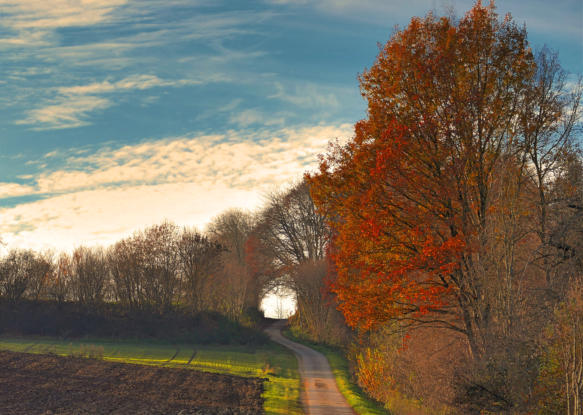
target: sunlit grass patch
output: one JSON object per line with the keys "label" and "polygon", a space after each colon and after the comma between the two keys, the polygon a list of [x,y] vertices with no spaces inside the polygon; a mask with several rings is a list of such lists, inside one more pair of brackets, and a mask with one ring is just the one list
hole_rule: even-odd
{"label": "sunlit grass patch", "polygon": [[321,347],[317,349],[324,354],[328,360],[337,383],[338,387],[354,410],[359,414],[382,415],[389,414],[390,412],[382,408],[381,405],[369,399],[359,387],[350,381],[348,363],[345,357],[338,351],[324,347]]}
{"label": "sunlit grass patch", "polygon": [[326,356],[329,363],[339,389],[349,404],[358,415],[386,415],[392,413],[385,409],[378,403],[367,397],[360,387],[350,380],[350,375],[348,362],[341,352],[330,347],[308,341],[297,336],[289,329],[281,331],[284,335],[292,340],[306,345],[317,350]]}
{"label": "sunlit grass patch", "polygon": [[166,367],[187,368],[209,372],[241,376],[266,378],[264,395],[264,407],[266,414],[301,414],[300,397],[300,383],[296,357],[292,353],[275,344],[255,347],[246,346],[179,344],[167,344],[158,342],[116,341],[94,339],[70,341],[43,337],[0,337],[0,349],[21,352],[97,358],[109,361]]}

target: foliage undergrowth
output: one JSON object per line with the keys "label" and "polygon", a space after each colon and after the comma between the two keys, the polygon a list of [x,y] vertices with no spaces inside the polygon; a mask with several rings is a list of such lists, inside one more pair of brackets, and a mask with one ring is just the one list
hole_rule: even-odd
{"label": "foliage undergrowth", "polygon": [[175,344],[151,341],[88,339],[70,341],[47,337],[12,337],[0,336],[0,349],[21,352],[95,358],[109,361],[176,368],[188,368],[196,370],[247,377],[258,377],[267,379],[263,395],[265,414],[302,414],[300,403],[300,382],[297,361],[294,355],[282,347],[272,343],[259,346],[229,345]]}

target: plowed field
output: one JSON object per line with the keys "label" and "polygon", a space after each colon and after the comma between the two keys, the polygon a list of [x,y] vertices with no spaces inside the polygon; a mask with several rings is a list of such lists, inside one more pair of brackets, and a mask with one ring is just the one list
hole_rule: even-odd
{"label": "plowed field", "polygon": [[262,414],[262,380],[255,378],[245,378],[194,371],[190,369],[174,369],[108,362],[100,360],[0,351],[0,414],[46,414],[184,414]]}

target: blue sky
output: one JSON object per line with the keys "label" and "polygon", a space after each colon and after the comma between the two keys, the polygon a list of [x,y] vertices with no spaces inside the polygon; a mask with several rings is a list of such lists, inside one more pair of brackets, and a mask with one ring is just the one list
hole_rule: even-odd
{"label": "blue sky", "polygon": [[[257,208],[266,192],[287,184],[312,167],[330,139],[350,137],[353,123],[365,116],[365,103],[358,92],[357,74],[374,62],[378,42],[385,43],[396,25],[405,26],[413,15],[424,15],[433,8],[439,13],[452,6],[459,16],[472,6],[473,1],[407,0],[259,0],[255,1],[183,0],[0,0],[0,232],[6,248],[20,247],[68,249],[79,244],[108,244],[132,231],[168,219],[182,225],[201,226],[228,207]],[[558,51],[563,67],[573,74],[583,74],[583,3],[579,0],[501,0],[496,3],[501,14],[510,11],[517,22],[526,24],[533,47],[545,44]]]}

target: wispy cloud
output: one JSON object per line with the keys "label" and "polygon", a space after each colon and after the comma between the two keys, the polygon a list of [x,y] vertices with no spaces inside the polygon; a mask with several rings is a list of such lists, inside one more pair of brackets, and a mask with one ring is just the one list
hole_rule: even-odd
{"label": "wispy cloud", "polygon": [[[366,21],[375,24],[386,25],[388,20],[406,25],[412,16],[424,16],[430,11],[435,11],[439,14],[448,12],[452,10],[461,16],[475,4],[475,0],[408,0],[405,5],[402,1],[390,0],[298,0],[264,0],[268,3],[279,5],[309,7],[315,9],[324,14],[340,16],[352,20]],[[545,0],[509,0],[502,2],[496,2],[499,14],[510,12],[517,21],[526,23],[529,30],[534,31],[547,35],[571,36],[583,43],[583,30],[581,22],[583,15],[583,6],[580,0],[556,0],[553,7],[549,7],[549,2]]]}
{"label": "wispy cloud", "polygon": [[315,108],[337,108],[339,105],[338,99],[334,93],[325,91],[326,88],[313,83],[307,83],[297,84],[292,87],[292,89],[286,89],[281,83],[277,82],[274,85],[277,92],[267,98],[277,99],[300,107]]}
{"label": "wispy cloud", "polygon": [[134,90],[144,90],[157,87],[175,87],[200,84],[200,81],[192,80],[163,80],[153,75],[133,75],[115,82],[108,80],[91,84],[56,88],[57,97],[47,102],[44,106],[28,111],[26,119],[16,120],[15,124],[35,125],[34,129],[40,130],[74,128],[89,125],[89,116],[92,112],[105,109],[114,105],[114,101],[101,95]]}
{"label": "wispy cloud", "polygon": [[229,119],[229,123],[245,128],[254,125],[268,126],[279,125],[283,125],[285,122],[285,116],[282,114],[268,114],[256,109],[248,109],[232,113]]}
{"label": "wispy cloud", "polygon": [[349,0],[315,0],[311,1],[303,0],[264,0],[268,3],[280,5],[303,6],[314,8],[325,14],[340,15],[350,19],[365,20],[376,23],[386,22],[388,18],[394,19],[395,18],[410,17],[414,15],[424,14],[436,5],[434,0],[408,0],[405,8],[401,1],[374,0],[361,0],[357,1]]}
{"label": "wispy cloud", "polygon": [[64,129],[85,126],[90,124],[87,120],[88,114],[97,110],[102,110],[111,106],[111,101],[104,98],[92,96],[77,96],[73,97],[60,97],[51,103],[40,108],[28,111],[26,118],[15,121],[15,124],[29,124],[36,125],[35,130]]}
{"label": "wispy cloud", "polygon": [[[150,0],[146,2],[129,2],[125,0],[94,0],[83,2],[75,0],[0,0],[0,49],[8,49],[12,64],[0,69],[0,73],[19,82],[7,86],[12,96],[7,105],[21,108],[21,116],[13,121],[16,125],[28,125],[34,130],[52,130],[90,126],[92,113],[111,107],[121,100],[111,98],[106,94],[145,90],[157,87],[179,87],[217,82],[244,82],[240,67],[234,70],[233,62],[249,62],[265,56],[265,52],[259,49],[259,40],[235,46],[229,41],[240,36],[258,36],[257,23],[271,18],[275,13],[265,10],[246,10],[236,11],[208,8],[215,3],[209,0]],[[150,96],[139,102],[144,106],[156,101],[156,96]],[[43,79],[39,81],[38,72],[26,71],[31,68],[44,68]],[[152,68],[152,74],[140,74],[145,65]],[[170,55],[158,61],[162,50]],[[104,68],[111,75],[103,80]],[[64,79],[73,84],[64,85]]]}
{"label": "wispy cloud", "polygon": [[62,159],[64,166],[28,178],[29,186],[10,183],[0,184],[0,195],[4,197],[43,195],[43,199],[0,210],[0,230],[6,243],[11,246],[50,246],[59,243],[58,248],[67,248],[80,243],[108,243],[136,229],[166,218],[181,224],[201,226],[222,210],[231,207],[256,208],[261,202],[262,194],[299,177],[304,171],[315,167],[318,154],[322,152],[330,139],[350,137],[352,128],[349,124],[259,130],[241,130],[219,135],[191,135],[110,148],[87,153],[87,149],[73,149],[47,154],[47,159]]}
{"label": "wispy cloud", "polygon": [[103,22],[111,15],[112,11],[126,3],[126,0],[96,0],[79,2],[74,0],[0,0],[0,6],[11,19],[11,27],[22,29],[37,28],[55,28],[71,26],[81,26],[92,25]]}
{"label": "wispy cloud", "polygon": [[[0,0],[0,9],[3,13],[0,27],[6,28],[0,36],[0,47],[20,46],[45,47],[39,57],[49,60],[53,57],[66,58],[79,57],[79,63],[92,55],[97,58],[103,52],[123,52],[130,49],[156,47],[184,42],[202,40],[208,41],[214,50],[212,55],[213,59],[233,59],[260,56],[265,52],[226,48],[221,40],[255,33],[254,25],[272,17],[274,13],[266,10],[260,11],[211,11],[207,6],[215,3],[208,0],[149,0],[145,2],[133,2],[125,0],[93,0],[89,1],[67,0]],[[100,36],[83,40],[83,44],[79,44],[81,37],[62,42],[68,38],[62,29],[88,29],[103,30],[106,26],[109,30]],[[160,15],[172,16],[172,20],[160,19]]]}
{"label": "wispy cloud", "polygon": [[36,188],[32,186],[19,184],[17,183],[12,183],[0,182],[0,198],[14,197],[33,194],[37,192]]}
{"label": "wispy cloud", "polygon": [[5,37],[0,37],[0,47],[6,48],[11,47],[49,46],[51,43],[49,39],[44,31],[18,31],[17,33],[13,33]]}
{"label": "wispy cloud", "polygon": [[275,185],[300,173],[317,159],[316,155],[322,151],[331,138],[349,136],[350,126],[343,124],[339,126],[319,126],[294,129],[285,128],[277,130],[241,130],[219,135],[193,135],[146,142],[113,149],[100,150],[88,156],[71,155],[65,159],[67,168],[40,174],[37,178],[37,190],[42,193],[59,193],[113,186],[193,182],[210,185],[218,181],[248,190]]}
{"label": "wispy cloud", "polygon": [[200,83],[199,81],[187,80],[169,81],[171,80],[163,80],[153,75],[132,75],[116,82],[112,82],[108,80],[102,82],[79,86],[61,87],[57,89],[60,94],[65,95],[76,95],[99,94],[129,90],[143,90],[155,87],[172,86],[180,86]]}
{"label": "wispy cloud", "polygon": [[118,8],[126,4],[127,0],[96,0],[80,2],[73,0],[0,0],[0,8],[3,12],[2,25],[8,28],[13,33],[5,38],[0,38],[0,45],[38,46],[50,44],[53,38],[53,31],[60,28],[69,27],[91,26],[105,22],[113,17],[113,12]]}

